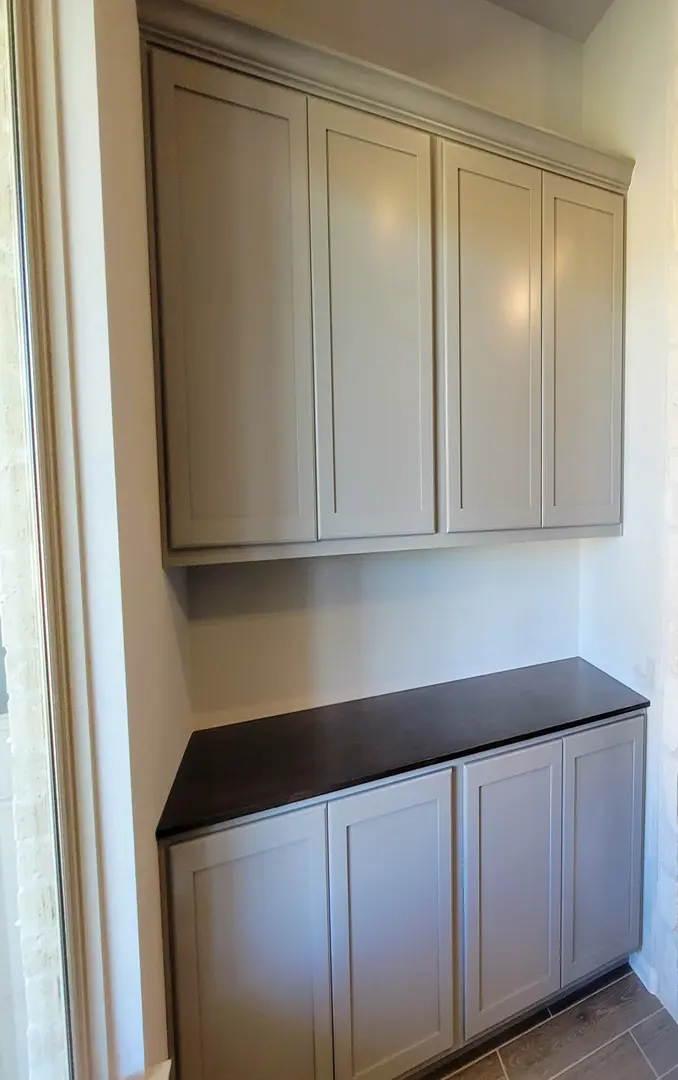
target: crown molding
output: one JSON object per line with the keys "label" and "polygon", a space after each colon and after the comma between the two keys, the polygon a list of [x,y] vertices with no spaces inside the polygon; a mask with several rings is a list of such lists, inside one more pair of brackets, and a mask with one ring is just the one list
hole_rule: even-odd
{"label": "crown molding", "polygon": [[633,161],[493,113],[419,81],[323,48],[289,39],[183,0],[138,0],[137,7],[142,36],[146,42],[186,53],[325,98],[358,107],[442,136],[621,193],[627,193],[634,167]]}

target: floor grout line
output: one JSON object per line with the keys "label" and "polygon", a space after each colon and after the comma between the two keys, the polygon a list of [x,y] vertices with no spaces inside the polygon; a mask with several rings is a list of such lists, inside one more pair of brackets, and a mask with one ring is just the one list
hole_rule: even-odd
{"label": "floor grout line", "polygon": [[505,1080],[509,1080],[508,1073],[504,1064],[503,1059],[499,1050],[496,1051]]}
{"label": "floor grout line", "polygon": [[[496,1047],[497,1051],[503,1049],[511,1043],[538,1029],[551,1021],[565,1015],[569,1012],[598,994],[602,993],[609,988],[632,976],[635,972],[631,971],[619,976],[620,977],[613,981],[579,999],[570,1006],[555,1014],[551,1013],[551,1007],[546,1005],[546,1010],[549,1014],[546,1018],[520,1034],[510,1037]],[[661,1005],[660,1007],[657,1012],[661,1011]],[[482,1057],[489,1056],[489,1053]],[[642,1022],[650,1016],[644,1018]]]}
{"label": "floor grout line", "polygon": [[[552,1020],[558,1019],[597,995],[635,975],[633,970],[624,973],[604,986],[590,992],[565,1009],[553,1014],[549,1005],[545,1006],[548,1017],[518,1035],[511,1036],[491,1050],[481,1054],[459,1070],[451,1073],[442,1080],[454,1080],[454,1077],[463,1076],[463,1072],[490,1057],[493,1053],[497,1054],[507,1080],[509,1080],[507,1071],[500,1051],[519,1039],[539,1029]],[[576,1064],[587,1059],[625,1034],[630,1034],[636,1028],[663,1010],[661,1003],[658,1008],[640,1020],[630,1028],[618,1034],[560,1072],[547,1079],[556,1080]],[[634,1037],[634,1043],[638,1044]]]}
{"label": "floor grout line", "polygon": [[[663,1010],[661,1007],[654,1012],[650,1014],[631,1028],[619,1033],[598,1046],[596,1049],[590,1052],[557,1073],[549,1077],[548,1080],[555,1080],[567,1074],[569,1070],[589,1059],[603,1049],[609,1046],[620,1039],[625,1035],[630,1035],[634,1043],[638,1045],[636,1040],[632,1033],[633,1029]],[[656,1070],[647,1061],[654,1075],[656,1076]],[[638,1048],[646,1057],[639,1046]]]}
{"label": "floor grout line", "polygon": [[632,1025],[628,1030],[629,1033],[633,1032],[636,1028],[640,1026],[648,1020],[656,1016],[661,1012],[664,1011],[664,1007],[660,1004],[659,1008],[641,1020]]}
{"label": "floor grout line", "polygon": [[[441,1079],[442,1080],[454,1080],[455,1077],[462,1076],[464,1072],[490,1057],[498,1051],[494,1048],[474,1058],[466,1064],[457,1069]],[[452,1067],[454,1070],[454,1065]]]}
{"label": "floor grout line", "polygon": [[633,1029],[629,1029],[628,1033],[653,1074],[656,1077],[660,1076],[657,1071],[649,1060],[643,1049],[636,1038],[633,1033]]}
{"label": "floor grout line", "polygon": [[[582,997],[566,1008],[556,1013],[551,1013],[551,1019],[563,1015],[587,1001],[597,994],[602,993],[609,988],[618,984],[625,979],[629,978],[635,974],[632,970],[626,972],[598,989],[594,990]],[[549,1005],[547,1009],[550,1013],[553,1006]]]}
{"label": "floor grout line", "polygon": [[565,1075],[571,1070],[580,1065],[594,1056],[602,1050],[624,1037],[623,1036],[630,1033],[626,1031],[619,1034],[603,1043],[594,1050],[583,1056],[578,1060],[572,1063],[565,1068],[549,1077],[548,1080],[558,1080]]}

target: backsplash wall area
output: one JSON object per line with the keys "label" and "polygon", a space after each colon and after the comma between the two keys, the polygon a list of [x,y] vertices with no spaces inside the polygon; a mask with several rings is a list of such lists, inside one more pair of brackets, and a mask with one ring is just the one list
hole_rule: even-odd
{"label": "backsplash wall area", "polygon": [[578,651],[579,603],[579,542],[571,541],[492,548],[309,559],[277,563],[198,568],[188,572],[188,597],[193,725],[195,729],[236,722],[266,715],[459,678],[576,655]]}

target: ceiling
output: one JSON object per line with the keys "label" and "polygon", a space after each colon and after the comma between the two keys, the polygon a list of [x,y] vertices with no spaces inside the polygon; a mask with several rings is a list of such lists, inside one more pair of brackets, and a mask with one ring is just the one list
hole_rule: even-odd
{"label": "ceiling", "polygon": [[496,5],[536,22],[549,29],[581,42],[585,41],[611,5],[614,0],[492,0]]}

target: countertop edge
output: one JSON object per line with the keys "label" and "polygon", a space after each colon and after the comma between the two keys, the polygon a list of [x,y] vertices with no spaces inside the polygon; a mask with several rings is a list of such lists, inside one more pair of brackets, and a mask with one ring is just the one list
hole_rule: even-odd
{"label": "countertop edge", "polygon": [[449,764],[479,753],[488,753],[555,735],[559,735],[614,718],[627,716],[646,711],[652,703],[640,694],[639,701],[625,707],[599,712],[563,723],[546,725],[541,729],[472,745],[459,751],[424,759],[417,759],[396,768],[361,775],[339,785],[306,792],[294,792],[286,799],[269,803],[261,801],[244,806],[235,813],[217,814],[197,819],[189,825],[162,828],[162,818],[156,830],[156,839],[159,845],[168,846],[191,834],[221,826],[225,827],[248,817],[290,807],[314,799],[320,800],[343,791],[349,792],[358,787],[382,781],[423,769]]}

